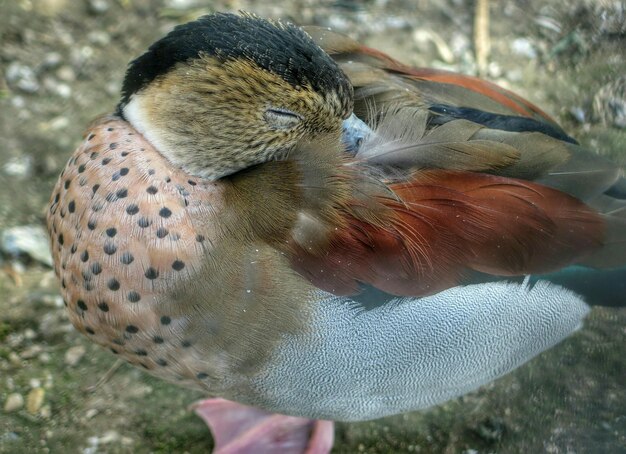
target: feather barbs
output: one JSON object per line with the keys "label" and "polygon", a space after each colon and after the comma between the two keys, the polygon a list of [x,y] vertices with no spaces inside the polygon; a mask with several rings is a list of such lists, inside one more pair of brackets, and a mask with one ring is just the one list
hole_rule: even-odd
{"label": "feather barbs", "polygon": [[509,276],[547,272],[579,261],[601,246],[604,234],[604,224],[601,216],[573,197],[553,189],[526,181],[484,174],[438,170],[430,170],[416,173],[406,181],[388,185],[395,198],[374,195],[383,214],[351,209],[349,203],[342,213],[345,222],[342,228],[332,232],[327,246],[321,254],[295,247],[292,253],[292,265],[315,285],[336,294],[356,294],[364,283],[395,295],[418,296],[432,294],[460,283],[470,272],[477,271],[502,276]]}

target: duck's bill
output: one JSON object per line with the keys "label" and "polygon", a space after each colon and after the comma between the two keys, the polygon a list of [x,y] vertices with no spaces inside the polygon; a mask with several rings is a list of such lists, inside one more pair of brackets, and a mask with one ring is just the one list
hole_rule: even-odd
{"label": "duck's bill", "polygon": [[356,155],[362,145],[369,136],[373,133],[367,124],[360,119],[353,113],[350,117],[343,121],[343,127],[342,140],[346,147],[346,151],[352,155]]}

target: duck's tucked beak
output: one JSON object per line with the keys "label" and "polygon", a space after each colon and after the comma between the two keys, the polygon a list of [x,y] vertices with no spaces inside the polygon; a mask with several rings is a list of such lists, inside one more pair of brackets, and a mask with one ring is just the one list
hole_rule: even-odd
{"label": "duck's tucked beak", "polygon": [[346,146],[346,151],[352,155],[356,155],[365,139],[371,134],[374,134],[367,124],[360,119],[353,113],[350,117],[343,121],[343,133],[342,138],[343,142]]}

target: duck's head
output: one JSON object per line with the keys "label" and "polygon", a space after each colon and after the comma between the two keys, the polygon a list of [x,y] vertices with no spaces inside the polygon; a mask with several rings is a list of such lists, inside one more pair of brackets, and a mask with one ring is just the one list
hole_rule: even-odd
{"label": "duck's head", "polygon": [[288,23],[267,21],[251,15],[213,14],[177,27],[166,36],[152,45],[146,53],[130,63],[124,82],[118,112],[140,132],[170,161],[190,174],[209,179],[217,179],[256,164],[282,158],[293,150],[300,141],[333,140],[339,144],[342,138],[352,150],[367,131],[367,127],[352,115],[353,93],[351,83],[332,59],[300,28]]}

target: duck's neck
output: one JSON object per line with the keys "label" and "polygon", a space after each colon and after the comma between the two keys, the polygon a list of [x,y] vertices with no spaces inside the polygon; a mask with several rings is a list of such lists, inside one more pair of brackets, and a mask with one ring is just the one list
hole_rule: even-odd
{"label": "duck's neck", "polygon": [[[146,138],[160,154],[176,167],[195,177],[210,181],[216,181],[240,170],[273,159],[276,150],[246,148],[241,144],[235,146],[236,138],[240,136],[241,131],[235,131],[231,120],[207,114],[206,107],[199,108],[203,100],[189,94],[185,104],[176,98],[176,94],[157,87],[148,87],[143,92],[133,95],[126,104],[117,108],[121,116]],[[232,154],[235,147],[238,153]]]}
{"label": "duck's neck", "polygon": [[[338,211],[341,204],[350,199],[352,181],[347,174],[343,176],[344,166],[343,157],[339,152],[333,155],[327,152],[328,148],[319,148],[311,149],[307,146],[297,150],[286,160],[269,162],[241,171],[222,180],[226,186],[226,203],[235,208],[241,226],[253,235],[280,249],[289,241],[302,239],[302,234],[321,234],[339,225]],[[316,226],[317,231],[310,231],[311,226]]]}

